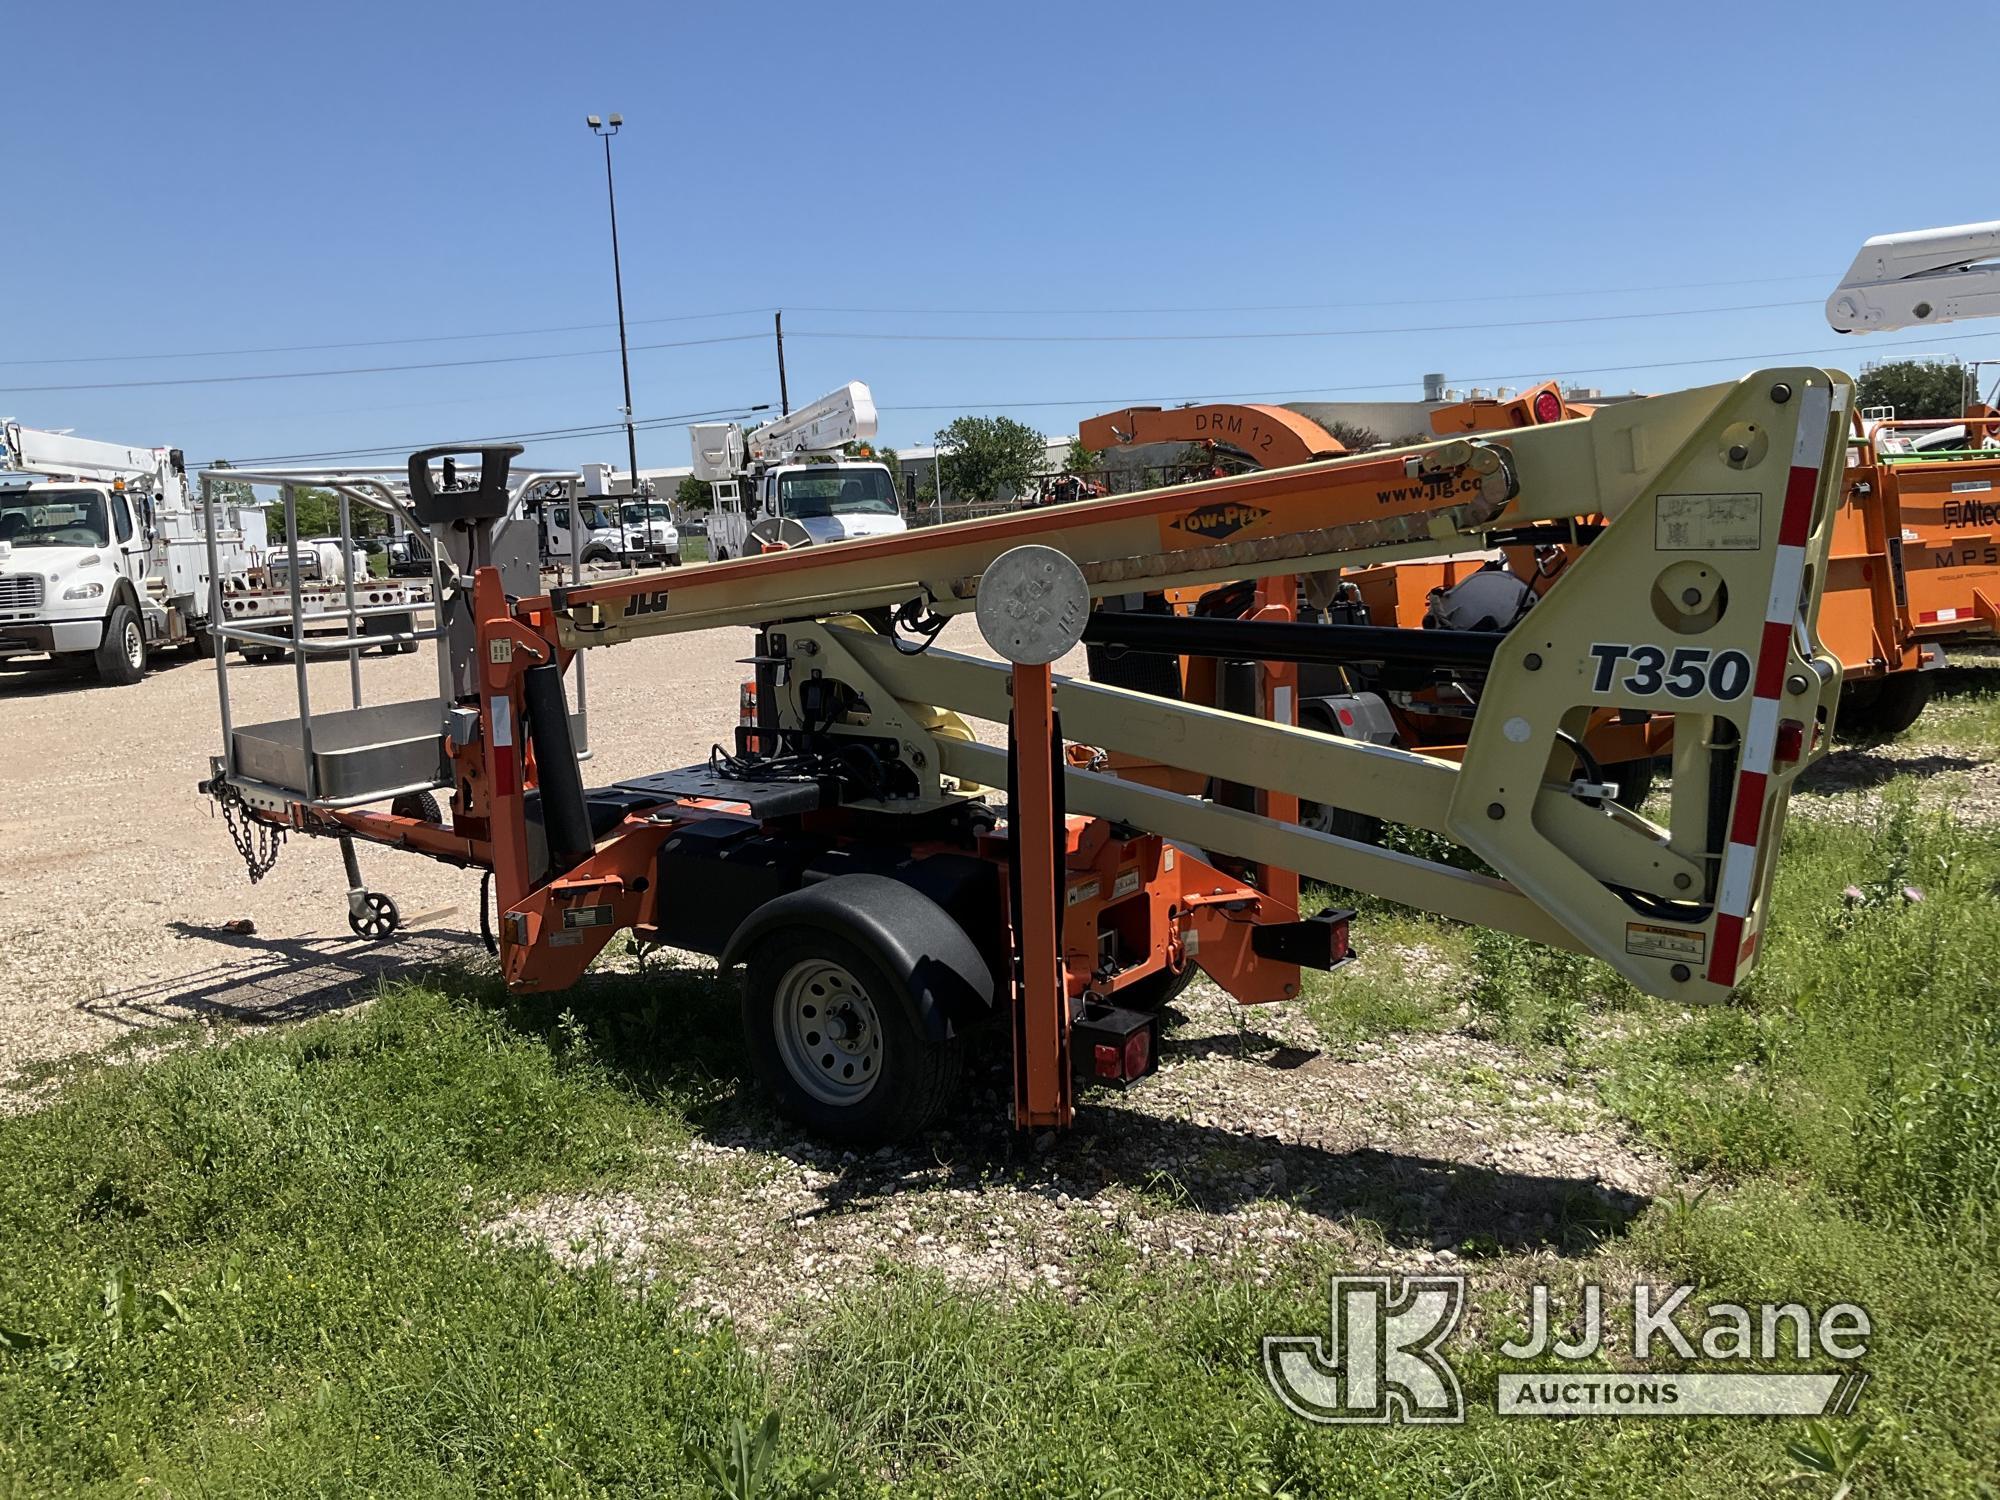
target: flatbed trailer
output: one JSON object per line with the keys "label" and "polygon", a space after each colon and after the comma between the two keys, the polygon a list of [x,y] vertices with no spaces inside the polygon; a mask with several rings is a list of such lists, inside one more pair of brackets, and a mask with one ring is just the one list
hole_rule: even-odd
{"label": "flatbed trailer", "polygon": [[[500,973],[521,991],[566,989],[620,931],[743,965],[745,1042],[780,1107],[815,1130],[851,1142],[906,1135],[952,1105],[965,1047],[989,1031],[1011,1037],[1016,1125],[1061,1128],[1072,1120],[1076,1074],[1123,1084],[1145,1075],[1155,1054],[1155,1007],[1197,968],[1245,1004],[1297,996],[1303,969],[1349,962],[1351,911],[1300,912],[1301,875],[1600,957],[1646,991],[1692,1003],[1721,999],[1754,968],[1791,785],[1825,747],[1841,669],[1814,636],[1852,382],[1821,369],[1786,367],[1490,441],[1472,438],[688,570],[536,591],[532,552],[507,521],[509,448],[479,453],[477,479],[437,480],[438,450],[411,456],[408,493],[440,561],[438,697],[315,713],[303,692],[295,719],[234,725],[222,669],[223,744],[205,783],[246,852],[267,859],[286,833],[337,839],[347,860],[356,930],[393,931],[394,903],[361,880],[359,846],[394,848],[490,872]],[[1458,551],[1489,529],[1601,514],[1605,528],[1517,629],[1485,644],[1487,686],[1458,761],[1315,733],[1294,724],[1297,667],[1395,646],[1292,620],[1290,575]],[[642,637],[721,627],[756,631],[757,721],[708,762],[585,789],[563,680],[582,655]],[[1279,581],[1228,645],[1260,663],[1254,716],[1057,676],[1050,665],[1086,636],[1123,641],[1131,621],[1101,605],[1133,593],[1247,578]],[[1674,716],[1676,774],[1662,824],[1618,806],[1576,752],[1577,731],[1603,710]],[[1477,854],[1490,875],[1297,826],[1301,799],[1427,829]],[[1112,753],[1140,755],[1252,788],[1248,806],[1138,783],[1096,769]],[[945,621],[972,611],[998,663],[935,646]],[[1168,620],[1146,649],[1211,651],[1214,622]],[[1752,421],[1770,437],[1752,460],[1733,458],[1730,433]],[[450,818],[410,810],[413,792],[449,792]],[[967,719],[1007,726],[1006,748],[980,742]],[[860,614],[888,608],[897,630],[878,636]],[[1382,493],[1362,519],[1325,523]]]}

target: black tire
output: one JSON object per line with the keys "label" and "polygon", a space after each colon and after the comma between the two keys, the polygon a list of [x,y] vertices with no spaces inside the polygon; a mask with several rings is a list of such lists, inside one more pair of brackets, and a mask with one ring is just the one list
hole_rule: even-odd
{"label": "black tire", "polygon": [[[416,630],[415,621],[411,614],[378,617],[372,628],[382,634]],[[384,656],[415,652],[418,642],[391,642],[379,648]]]}
{"label": "black tire", "polygon": [[1906,671],[1844,688],[1837,711],[1837,724],[1844,738],[1888,738],[1905,732],[1916,722],[1932,698],[1933,673]]}
{"label": "black tire", "polygon": [[726,548],[717,546],[714,550],[711,561],[718,562],[726,561],[730,558]]}
{"label": "black tire", "polygon": [[[742,988],[742,1018],[752,1068],[782,1114],[824,1138],[846,1145],[873,1146],[908,1138],[930,1124],[957,1090],[963,1065],[963,1039],[931,1040],[916,1025],[910,976],[892,970],[879,955],[846,938],[805,926],[790,926],[765,934],[748,960]],[[838,1022],[844,1030],[840,1038],[812,1027],[813,1020]]]}
{"label": "black tire", "polygon": [[1370,845],[1379,844],[1384,825],[1381,819],[1347,809],[1301,800],[1298,820],[1301,827]]}
{"label": "black tire", "polygon": [[139,682],[145,674],[147,654],[143,625],[136,610],[126,603],[113,605],[107,619],[103,637],[93,659],[99,680],[110,685],[130,685]]}
{"label": "black tire", "polygon": [[1111,1004],[1128,1009],[1147,1012],[1163,1009],[1188,988],[1199,972],[1198,966],[1190,960],[1178,974],[1168,968],[1113,993],[1109,998]]}
{"label": "black tire", "polygon": [[393,816],[410,818],[433,824],[443,824],[442,810],[436,797],[431,791],[404,794],[392,800],[390,810]]}
{"label": "black tire", "polygon": [[1615,780],[1619,789],[1614,801],[1629,811],[1637,811],[1650,795],[1657,778],[1657,763],[1653,758],[1624,762],[1605,767],[1606,778]]}
{"label": "black tire", "polygon": [[400,914],[393,900],[383,893],[368,893],[365,898],[363,913],[358,916],[350,912],[348,920],[350,928],[356,937],[372,940],[381,940],[393,935],[400,927]]}

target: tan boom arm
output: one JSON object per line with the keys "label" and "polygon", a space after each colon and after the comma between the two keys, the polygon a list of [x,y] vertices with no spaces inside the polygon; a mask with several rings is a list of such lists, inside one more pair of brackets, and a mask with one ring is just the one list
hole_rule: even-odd
{"label": "tan boom arm", "polygon": [[[1094,597],[1451,553],[1498,529],[1601,513],[1607,528],[1498,647],[1461,765],[1067,679],[1056,690],[1067,738],[1440,832],[1479,855],[1496,875],[1476,875],[1080,769],[1068,775],[1070,806],[1399,901],[1595,953],[1650,993],[1701,1001],[1727,993],[1753,962],[1787,799],[1796,773],[1823,751],[1840,670],[1812,633],[1828,550],[1848,377],[1798,367],[1600,409],[1586,419],[1062,507],[569,590],[519,607],[552,610],[567,650],[725,624],[771,626],[770,651],[781,655],[779,725],[893,744],[914,791],[885,806],[914,811],[966,794],[956,778],[998,783],[1005,761],[970,741],[955,716],[1004,717],[1005,668],[939,651],[910,656],[839,615],[922,596],[941,614],[969,609],[986,566],[1026,540],[1057,547],[1078,562]],[[1665,825],[1622,810],[1590,782],[1574,746],[1592,713],[1606,708],[1675,715],[1675,776]],[[831,724],[811,720],[800,701],[808,683],[822,706],[828,678],[843,685],[847,706]]]}

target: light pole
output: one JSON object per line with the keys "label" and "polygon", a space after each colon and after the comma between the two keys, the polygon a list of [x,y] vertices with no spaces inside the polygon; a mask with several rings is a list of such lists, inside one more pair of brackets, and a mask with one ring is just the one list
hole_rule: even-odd
{"label": "light pole", "polygon": [[596,115],[587,116],[588,127],[603,140],[614,268],[614,283],[617,305],[623,385],[625,426],[628,442],[628,469],[632,494],[636,499],[639,488],[636,458],[636,443],[625,316],[622,294],[622,282],[611,153],[611,139],[622,128],[622,115],[612,112],[607,122]]}

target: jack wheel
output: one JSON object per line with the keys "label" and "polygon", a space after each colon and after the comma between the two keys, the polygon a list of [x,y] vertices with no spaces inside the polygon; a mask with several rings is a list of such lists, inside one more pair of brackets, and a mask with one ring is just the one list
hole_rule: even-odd
{"label": "jack wheel", "polygon": [[391,815],[413,819],[432,824],[441,824],[443,820],[442,810],[434,793],[426,791],[417,793],[407,793],[393,799],[390,806]]}
{"label": "jack wheel", "polygon": [[356,936],[373,940],[383,939],[394,933],[400,926],[399,912],[393,900],[385,894],[370,892],[364,896],[364,911],[358,915],[349,913],[349,926]]}

